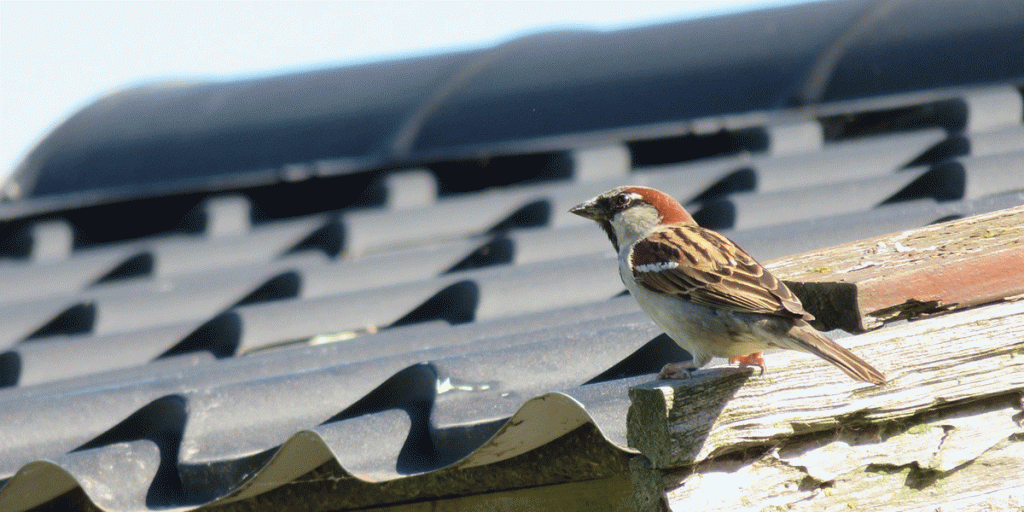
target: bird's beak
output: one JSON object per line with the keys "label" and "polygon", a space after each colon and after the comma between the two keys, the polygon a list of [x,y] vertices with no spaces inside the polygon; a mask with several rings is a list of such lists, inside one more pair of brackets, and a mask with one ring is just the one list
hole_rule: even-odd
{"label": "bird's beak", "polygon": [[570,209],[569,212],[591,220],[600,221],[605,219],[604,211],[599,207],[596,198],[576,206]]}

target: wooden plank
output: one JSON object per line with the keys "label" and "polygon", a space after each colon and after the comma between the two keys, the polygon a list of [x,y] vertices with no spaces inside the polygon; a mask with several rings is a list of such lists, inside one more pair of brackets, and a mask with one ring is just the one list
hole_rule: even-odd
{"label": "wooden plank", "polygon": [[674,510],[729,511],[741,510],[832,511],[869,510],[929,511],[944,510],[968,511],[996,510],[1019,511],[1024,505],[1024,439],[1020,439],[1021,426],[1014,420],[1021,410],[1015,400],[999,397],[963,408],[947,409],[916,422],[900,424],[898,428],[884,427],[841,430],[826,436],[798,436],[787,440],[770,450],[755,453],[748,457],[712,460],[692,468],[665,472],[662,479],[666,498]]}
{"label": "wooden plank", "polygon": [[818,319],[818,328],[840,328],[852,332],[860,332],[878,327],[888,320],[914,317],[984,304],[1024,293],[1024,206],[882,236],[772,261],[765,266],[786,282]]}
{"label": "wooden plank", "polygon": [[696,372],[691,379],[656,381],[630,389],[631,407],[627,416],[627,435],[630,446],[639,450],[659,469],[692,465],[720,455],[771,446],[793,436],[847,429],[902,420],[946,406],[1024,390],[1024,300],[973,309],[894,326],[841,340],[843,344],[887,374],[890,382],[881,386],[866,385],[847,378],[836,369],[811,355],[788,351],[769,354],[768,371],[764,376],[753,375],[750,369],[719,367]]}

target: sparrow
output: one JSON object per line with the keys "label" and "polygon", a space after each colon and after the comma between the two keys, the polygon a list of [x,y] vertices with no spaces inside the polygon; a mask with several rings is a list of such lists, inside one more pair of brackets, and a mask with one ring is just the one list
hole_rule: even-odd
{"label": "sparrow", "polygon": [[728,362],[759,366],[762,375],[766,368],[762,352],[770,348],[797,350],[815,355],[838,367],[853,379],[874,384],[883,384],[887,378],[879,371],[808,324],[814,318],[788,288],[741,248],[719,233],[699,226],[679,202],[663,192],[647,187],[627,186],[609,190],[573,208],[569,212],[595,221],[604,229],[618,254],[620,278],[643,311],[678,344],[693,356],[693,360],[665,365],[658,377],[662,379],[688,377],[693,370],[704,366],[714,357],[730,358]]}

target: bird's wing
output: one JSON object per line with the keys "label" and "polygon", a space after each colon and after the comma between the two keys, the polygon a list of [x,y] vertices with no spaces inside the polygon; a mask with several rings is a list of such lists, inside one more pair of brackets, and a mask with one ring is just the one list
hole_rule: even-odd
{"label": "bird's wing", "polygon": [[648,289],[705,306],[747,313],[755,313],[813,320],[813,316],[804,310],[799,300],[791,291],[744,251],[722,235],[692,224],[671,224],[660,227],[634,244],[629,255],[634,277]]}

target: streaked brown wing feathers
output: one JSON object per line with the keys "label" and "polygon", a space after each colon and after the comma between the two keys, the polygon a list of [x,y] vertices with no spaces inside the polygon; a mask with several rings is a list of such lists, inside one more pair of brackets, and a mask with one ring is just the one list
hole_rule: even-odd
{"label": "streaked brown wing feathers", "polygon": [[675,296],[706,306],[743,312],[769,314],[810,320],[814,317],[806,312],[793,293],[745,252],[725,237],[695,225],[680,224],[663,226],[634,245],[630,255],[633,264],[634,274],[638,281],[651,290]]}

